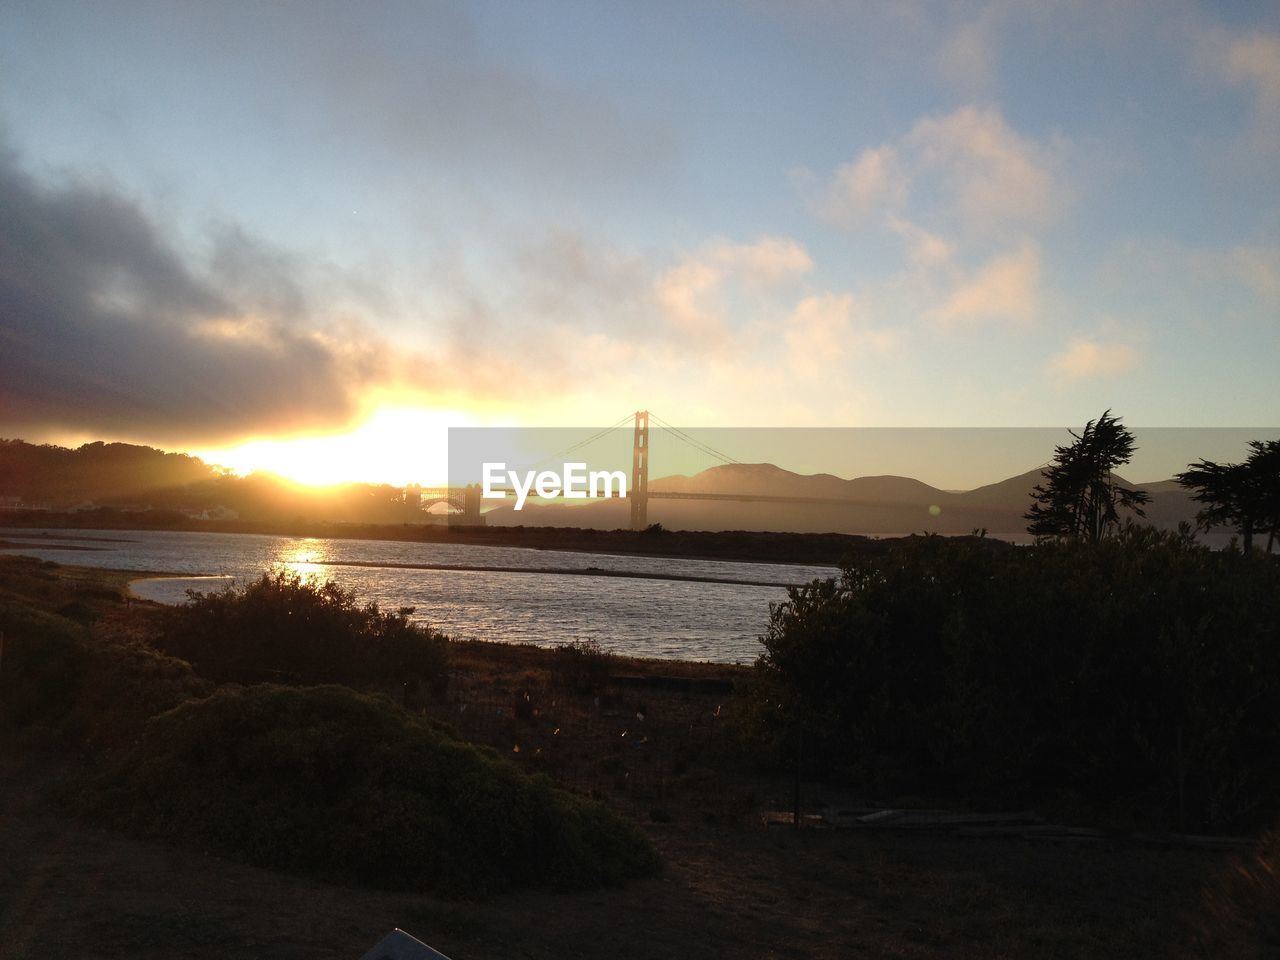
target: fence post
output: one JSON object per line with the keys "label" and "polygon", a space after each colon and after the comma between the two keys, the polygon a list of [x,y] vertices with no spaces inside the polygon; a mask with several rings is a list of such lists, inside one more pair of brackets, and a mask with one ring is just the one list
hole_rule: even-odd
{"label": "fence post", "polygon": [[801,788],[803,745],[803,726],[799,726],[797,733],[796,762],[794,775],[793,808],[793,828],[799,831],[801,824]]}
{"label": "fence post", "polygon": [[1179,829],[1181,833],[1186,834],[1185,785],[1185,763],[1183,751],[1183,726],[1179,724],[1177,730],[1177,774],[1179,818]]}

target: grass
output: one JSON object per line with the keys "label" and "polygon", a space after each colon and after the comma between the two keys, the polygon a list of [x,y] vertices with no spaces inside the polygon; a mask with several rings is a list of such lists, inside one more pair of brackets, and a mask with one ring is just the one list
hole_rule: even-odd
{"label": "grass", "polygon": [[[78,580],[62,582],[55,566],[4,559],[5,586],[0,592],[0,628],[5,640],[0,683],[0,726],[25,743],[64,747],[109,747],[132,742],[140,733],[148,718],[211,689],[211,685],[197,677],[186,662],[162,655],[146,645],[121,638],[111,641],[95,639],[87,625],[96,619],[102,603],[124,603],[121,595]],[[40,599],[56,609],[81,614],[74,618],[38,607]]]}

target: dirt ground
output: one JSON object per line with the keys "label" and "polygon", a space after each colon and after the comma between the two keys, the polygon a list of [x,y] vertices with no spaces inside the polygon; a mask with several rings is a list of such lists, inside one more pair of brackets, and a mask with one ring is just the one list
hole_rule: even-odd
{"label": "dirt ground", "polygon": [[1037,842],[769,827],[746,821],[734,825],[652,824],[645,827],[667,864],[661,877],[585,894],[528,892],[478,903],[444,901],[411,894],[348,888],[271,872],[90,828],[43,812],[10,764],[0,809],[0,958],[357,958],[386,932],[400,926],[457,960],[560,957],[671,958],[702,954],[724,958],[975,957],[1189,957],[1202,915],[1201,888],[1228,865],[1228,857],[1196,850],[1145,850],[1122,845],[1066,846]]}

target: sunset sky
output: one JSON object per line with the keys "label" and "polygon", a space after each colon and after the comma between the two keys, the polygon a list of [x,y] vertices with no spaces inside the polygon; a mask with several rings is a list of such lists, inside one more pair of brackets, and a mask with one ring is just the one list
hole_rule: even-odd
{"label": "sunset sky", "polygon": [[1135,426],[1264,426],[1280,423],[1280,3],[1083,3],[598,2],[412,3],[65,3],[0,1],[0,435],[66,444],[111,438],[194,452],[242,470],[268,468],[313,480],[423,478],[440,454],[447,425],[606,425],[641,407],[683,426],[1076,426],[1110,406]]}

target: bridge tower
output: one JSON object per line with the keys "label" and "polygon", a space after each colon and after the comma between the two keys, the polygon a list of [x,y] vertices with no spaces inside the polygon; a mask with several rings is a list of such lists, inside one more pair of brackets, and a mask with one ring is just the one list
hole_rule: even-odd
{"label": "bridge tower", "polygon": [[635,415],[634,432],[632,477],[629,495],[631,510],[631,530],[643,530],[647,528],[647,508],[649,469],[649,411],[636,411]]}
{"label": "bridge tower", "polygon": [[461,508],[449,515],[447,523],[451,526],[473,526],[484,525],[484,518],[481,513],[481,503],[482,487],[477,484],[470,484],[460,488],[452,488],[448,491],[450,505]]}
{"label": "bridge tower", "polygon": [[468,484],[464,491],[464,508],[463,512],[464,522],[470,525],[483,525],[481,510],[482,488],[477,484]]}

